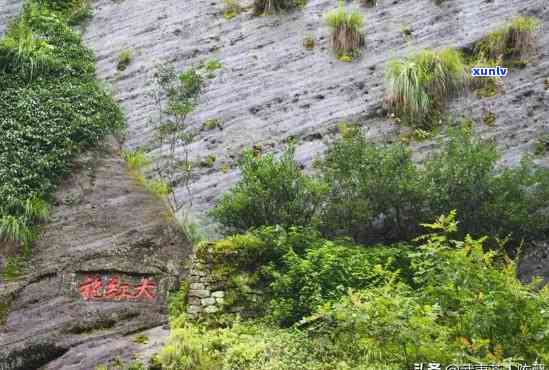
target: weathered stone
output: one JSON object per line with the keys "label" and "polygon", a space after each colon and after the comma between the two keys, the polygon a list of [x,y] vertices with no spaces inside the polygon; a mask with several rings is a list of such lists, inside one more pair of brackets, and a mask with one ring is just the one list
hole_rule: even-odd
{"label": "weathered stone", "polygon": [[202,283],[191,283],[189,287],[190,287],[191,290],[203,290],[205,289],[205,285]]}
{"label": "weathered stone", "polygon": [[202,270],[198,270],[194,269],[190,271],[190,275],[198,276],[203,277],[201,276],[205,276],[208,274],[204,271]]}
{"label": "weathered stone", "polygon": [[[0,327],[0,368],[4,368],[18,353],[33,352],[33,357],[22,357],[19,369],[46,368],[49,362],[56,362],[56,368],[78,363],[78,368],[93,369],[100,359],[107,361],[118,356],[124,359],[131,359],[132,348],[124,338],[126,334],[163,324],[167,321],[164,297],[183,278],[182,263],[191,252],[191,245],[161,215],[166,212],[164,205],[128,175],[126,163],[118,157],[119,147],[113,138],[104,147],[92,152],[82,154],[75,166],[71,177],[64,180],[55,196],[57,206],[52,208],[48,222],[43,225],[40,237],[35,243],[31,259],[29,275],[15,283],[17,287],[5,325]],[[114,301],[106,299],[87,302],[80,297],[78,286],[88,276],[100,276],[104,288],[108,278],[116,276],[133,287],[145,276],[153,276],[157,298],[155,302],[141,301]],[[81,201],[75,204],[66,204],[62,200],[67,193],[80,193]],[[95,332],[103,327],[102,340],[91,334]],[[171,264],[179,267],[180,271],[160,268]],[[0,301],[4,299],[4,284],[0,282]],[[98,350],[87,352],[83,349],[92,345]]]}
{"label": "weathered stone", "polygon": [[203,290],[190,290],[189,293],[189,297],[193,297],[206,298],[210,296],[210,290],[205,289]]}
{"label": "weathered stone", "polygon": [[216,299],[212,297],[208,297],[210,298],[205,298],[201,299],[201,304],[204,306],[214,305],[216,303]]}
{"label": "weathered stone", "polygon": [[204,312],[209,313],[214,313],[219,312],[220,309],[218,307],[214,306],[207,306],[204,310]]}
{"label": "weathered stone", "polygon": [[224,298],[220,297],[221,298],[215,298],[217,304],[223,305],[225,301],[224,302]]}
{"label": "weathered stone", "polygon": [[201,303],[201,299],[199,297],[195,297],[193,296],[188,298],[188,304],[191,305],[200,305]]}
{"label": "weathered stone", "polygon": [[212,297],[217,298],[223,298],[225,296],[225,292],[223,291],[215,291],[211,293]]}
{"label": "weathered stone", "polygon": [[187,308],[187,312],[190,314],[196,314],[202,312],[203,310],[202,306],[196,305],[189,305]]}

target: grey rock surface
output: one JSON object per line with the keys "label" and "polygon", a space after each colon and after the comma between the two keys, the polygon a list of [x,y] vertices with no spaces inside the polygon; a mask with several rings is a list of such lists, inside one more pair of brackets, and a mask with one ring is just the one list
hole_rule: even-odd
{"label": "grey rock surface", "polygon": [[[0,329],[0,368],[28,370],[44,366],[50,369],[92,369],[98,364],[107,362],[115,358],[129,359],[139,350],[138,346],[124,344],[133,340],[125,338],[134,333],[166,324],[166,299],[169,290],[174,288],[185,275],[182,263],[191,251],[190,246],[167,220],[165,207],[128,175],[125,162],[119,158],[119,148],[113,140],[97,150],[82,156],[75,165],[73,175],[62,184],[56,195],[56,204],[39,240],[34,247],[29,273],[16,282],[0,283],[0,302],[12,301],[5,323]],[[135,286],[146,277],[155,283],[155,299],[83,299],[80,293],[80,285],[89,275],[103,278],[103,289],[108,277],[120,277],[120,283],[129,283],[131,291],[135,294]]]}
{"label": "grey rock surface", "polygon": [[[223,1],[138,0],[119,2],[100,0],[95,3],[95,16],[86,33],[87,44],[97,53],[99,75],[112,84],[114,92],[128,116],[129,125],[127,147],[146,149],[153,158],[160,154],[148,121],[154,109],[147,95],[151,88],[151,76],[157,63],[171,63],[182,69],[210,58],[218,58],[224,66],[214,79],[208,81],[197,108],[189,121],[198,134],[191,147],[191,155],[197,159],[213,155],[216,159],[213,168],[199,168],[192,185],[194,213],[201,219],[215,200],[238,180],[236,161],[243,150],[257,144],[267,151],[280,151],[290,137],[298,143],[297,158],[307,166],[335,138],[337,122],[357,121],[373,140],[395,141],[402,128],[383,115],[381,108],[384,94],[384,68],[388,61],[421,49],[450,47],[465,48],[517,15],[535,15],[543,21],[543,28],[539,35],[539,50],[525,69],[513,69],[504,81],[503,93],[488,99],[467,96],[453,102],[450,108],[455,117],[466,115],[475,121],[475,128],[484,137],[495,138],[504,155],[501,163],[509,165],[518,163],[523,154],[531,152],[538,135],[549,131],[548,106],[549,92],[544,89],[544,79],[548,77],[549,5],[546,0],[500,0],[490,1],[464,0],[445,2],[438,7],[432,0],[379,1],[376,8],[361,7],[356,1],[347,5],[358,7],[365,17],[366,47],[361,58],[351,63],[337,61],[329,47],[329,31],[322,18],[324,13],[338,5],[333,0],[309,0],[304,8],[287,14],[256,17],[248,11],[230,20],[223,19]],[[120,51],[132,49],[134,58],[128,69],[120,73],[116,71],[116,61]],[[433,142],[425,142],[414,146],[419,157],[433,148]],[[306,34],[314,37],[317,45],[313,50],[307,50],[301,45]],[[207,131],[201,127],[207,119],[218,119],[222,127]],[[481,122],[485,112],[495,113],[495,125],[488,127]],[[406,27],[413,35],[407,39],[401,31]],[[177,191],[184,197],[185,190],[181,188]],[[549,165],[548,158],[539,161]]]}
{"label": "grey rock surface", "polygon": [[0,0],[0,36],[3,35],[11,19],[12,19],[18,15],[23,4],[23,0]]}

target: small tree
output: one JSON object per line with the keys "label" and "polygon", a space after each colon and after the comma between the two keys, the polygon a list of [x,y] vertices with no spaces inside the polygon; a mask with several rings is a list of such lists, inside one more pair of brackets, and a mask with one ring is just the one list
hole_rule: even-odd
{"label": "small tree", "polygon": [[[154,76],[155,86],[151,94],[156,106],[156,116],[150,119],[150,123],[156,132],[156,136],[161,152],[160,158],[156,163],[155,171],[157,175],[167,187],[168,205],[174,217],[180,211],[185,204],[183,200],[177,197],[175,189],[178,184],[182,184],[187,189],[188,199],[188,204],[192,204],[192,194],[190,188],[190,183],[192,175],[192,162],[189,156],[189,145],[192,141],[193,135],[187,124],[187,118],[196,105],[196,101],[202,87],[202,77],[193,67],[178,75],[173,67],[159,66]],[[183,153],[180,159],[179,149]]]}

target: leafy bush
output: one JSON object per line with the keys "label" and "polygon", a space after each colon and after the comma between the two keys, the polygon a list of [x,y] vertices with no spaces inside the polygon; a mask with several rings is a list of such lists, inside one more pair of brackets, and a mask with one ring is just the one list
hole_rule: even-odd
{"label": "leafy bush", "polygon": [[[441,217],[432,224],[423,225],[431,232],[417,239],[420,245],[413,250],[364,251],[364,255],[355,247],[327,245],[306,250],[283,278],[295,281],[288,292],[283,289],[276,291],[282,297],[305,301],[310,295],[306,290],[317,291],[317,284],[324,285],[325,293],[342,292],[320,299],[318,310],[288,329],[282,329],[272,323],[273,315],[277,314],[278,300],[266,305],[264,321],[234,321],[229,326],[209,328],[199,323],[191,322],[183,315],[172,321],[172,335],[167,346],[160,352],[160,360],[165,368],[222,369],[342,369],[398,370],[412,368],[414,363],[441,363],[444,367],[452,363],[491,363],[508,366],[513,363],[549,362],[549,287],[539,289],[539,280],[525,286],[517,279],[515,263],[504,254],[484,250],[483,242],[486,238],[475,239],[469,236],[456,240],[452,237],[457,231],[456,213]],[[387,261],[400,254],[406,255],[407,275],[387,267]],[[349,276],[365,283],[349,290]],[[301,291],[294,291],[293,287],[302,287]]]}
{"label": "leafy bush", "polygon": [[521,239],[531,240],[544,237],[549,231],[548,225],[549,217],[543,210],[549,206],[549,171],[535,167],[527,157],[518,168],[496,168],[499,155],[494,144],[477,139],[471,130],[466,127],[449,130],[449,140],[420,166],[413,163],[410,152],[401,143],[382,147],[371,144],[360,134],[341,139],[329,151],[322,166],[324,181],[331,186],[329,198],[322,210],[320,227],[326,236],[350,236],[360,242],[408,240],[419,233],[418,220],[432,218],[454,209],[458,211],[462,232],[477,235],[490,235],[502,237],[511,233],[516,246]]}
{"label": "leafy bush", "polygon": [[475,137],[471,130],[464,128],[450,131],[449,139],[440,152],[434,154],[425,164],[423,187],[426,191],[426,203],[430,211],[428,219],[453,209],[458,211],[461,232],[476,235],[489,235],[503,237],[509,233],[517,243],[520,239],[535,240],[549,234],[549,217],[544,210],[549,204],[549,171],[542,168],[536,168],[528,158],[524,159],[519,167],[498,169],[496,165],[500,157],[494,143],[483,141]]}
{"label": "leafy bush", "polygon": [[[80,151],[96,143],[106,134],[123,125],[123,116],[113,101],[95,82],[94,56],[83,46],[80,37],[67,26],[64,16],[33,1],[25,7],[21,16],[0,43],[0,132],[9,133],[0,140],[0,197],[3,203],[0,212],[2,238],[26,242],[30,239],[32,222],[44,218],[44,202],[54,190],[59,179],[70,171],[70,159]],[[18,50],[20,44],[22,51],[4,53],[7,50]]]}
{"label": "leafy bush", "polygon": [[394,60],[389,63],[386,73],[387,88],[386,105],[389,111],[394,114],[401,120],[407,124],[428,128],[434,125],[438,116],[444,108],[448,99],[461,93],[464,89],[466,80],[465,69],[461,56],[456,50],[447,49],[439,52],[427,50],[403,60]]}
{"label": "leafy bush", "polygon": [[363,17],[358,10],[353,10],[347,11],[344,6],[344,2],[341,2],[339,8],[328,12],[325,16],[325,20],[328,26],[332,28],[332,34],[331,38],[332,46],[338,57],[343,59],[352,58],[357,55],[364,44],[364,36],[361,30],[363,26]]}
{"label": "leafy bush", "polygon": [[271,295],[270,310],[270,317],[284,326],[294,323],[311,314],[317,309],[324,304],[335,301],[345,294],[349,288],[356,289],[366,288],[378,285],[383,282],[379,270],[383,268],[393,271],[399,270],[403,276],[409,276],[410,265],[407,256],[407,250],[404,246],[386,247],[385,246],[364,248],[359,246],[323,241],[321,245],[317,247],[311,246],[302,257],[291,250],[283,256],[281,267],[268,269],[272,282],[268,288]]}
{"label": "leafy bush", "polygon": [[172,331],[168,343],[159,354],[159,359],[164,369],[188,369],[199,370],[222,369],[286,370],[303,369],[335,369],[336,362],[328,362],[325,355],[319,353],[317,343],[310,341],[305,333],[293,329],[285,330],[275,328],[259,323],[241,323],[236,320],[230,328],[218,328],[209,330],[202,326],[181,317],[171,323]]}
{"label": "leafy bush", "polygon": [[[409,277],[409,264],[405,247],[362,248],[351,244],[347,241],[330,242],[322,239],[317,232],[309,228],[291,228],[286,230],[278,226],[261,227],[246,234],[235,235],[216,242],[200,244],[196,255],[205,263],[213,266],[211,279],[214,284],[221,284],[228,293],[225,304],[229,306],[246,306],[255,315],[261,314],[265,308],[265,302],[269,302],[270,317],[283,325],[289,325],[308,315],[324,302],[335,300],[345,294],[347,288],[363,288],[378,283],[377,265],[382,266],[392,271],[400,270],[402,276]],[[264,294],[260,301],[250,301],[249,294],[260,289]]]}
{"label": "leafy bush", "polygon": [[324,188],[319,182],[304,174],[294,159],[294,148],[290,146],[284,154],[278,159],[271,154],[255,157],[252,151],[246,151],[240,163],[242,177],[239,183],[219,200],[211,213],[217,220],[231,230],[245,231],[252,227],[267,225],[298,226],[310,224],[320,204]]}
{"label": "leafy bush", "polygon": [[333,144],[321,166],[325,182],[331,186],[328,200],[322,210],[321,219],[321,231],[329,237],[350,236],[356,241],[395,240],[402,240],[417,234],[417,220],[422,218],[422,204],[424,194],[419,170],[412,161],[410,150],[399,144],[380,147],[369,143],[365,136],[355,131]]}

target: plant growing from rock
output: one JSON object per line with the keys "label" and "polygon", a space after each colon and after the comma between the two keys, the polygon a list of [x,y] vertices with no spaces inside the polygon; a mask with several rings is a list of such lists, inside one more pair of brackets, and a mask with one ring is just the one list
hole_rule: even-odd
{"label": "plant growing from rock", "polygon": [[123,71],[128,67],[132,60],[132,50],[128,49],[121,52],[118,57],[117,64],[117,70],[119,71]]}
{"label": "plant growing from rock", "polygon": [[362,0],[362,3],[367,6],[372,7],[376,6],[377,4],[377,0]]}
{"label": "plant growing from rock", "polygon": [[325,20],[328,26],[332,29],[331,42],[338,59],[345,61],[349,61],[359,54],[360,50],[364,44],[364,36],[361,30],[363,26],[363,17],[358,10],[346,10],[342,1],[339,8],[328,12],[325,16]]}
{"label": "plant growing from rock", "polygon": [[60,63],[55,57],[53,52],[55,47],[34,33],[28,23],[21,21],[12,25],[7,34],[0,42],[0,71],[10,72],[20,74],[30,79],[41,73],[46,73],[60,67]]}
{"label": "plant growing from rock", "polygon": [[445,107],[447,100],[462,93],[466,84],[465,68],[461,56],[456,50],[447,49],[439,52],[428,50],[404,59],[390,61],[386,71],[387,93],[385,100],[387,109],[405,123],[415,126],[429,128],[433,126],[436,118]]}
{"label": "plant growing from rock", "polygon": [[244,10],[242,6],[239,4],[238,0],[224,0],[224,18],[227,19],[231,19],[235,17],[239,14]]}
{"label": "plant growing from rock", "polygon": [[271,14],[279,12],[285,10],[290,10],[290,9],[305,5],[306,0],[254,0],[254,12],[256,15],[265,14]]}
{"label": "plant growing from rock", "polygon": [[[178,74],[173,67],[158,66],[154,78],[154,87],[151,93],[156,109],[156,114],[149,121],[156,133],[156,137],[161,153],[155,169],[156,175],[167,187],[167,204],[174,218],[186,203],[176,195],[175,188],[178,184],[182,184],[187,190],[188,204],[192,204],[192,194],[190,188],[193,166],[190,157],[189,146],[194,136],[189,129],[187,118],[194,108],[199,94],[202,88],[203,78],[196,69],[190,67],[187,71]],[[181,160],[178,153],[182,153]]]}
{"label": "plant growing from rock", "polygon": [[476,45],[476,49],[477,53],[481,53],[493,60],[501,59],[507,61],[520,62],[526,63],[528,58],[535,49],[536,45],[536,33],[540,26],[540,21],[533,17],[517,17],[508,24],[504,25],[497,31],[490,34]]}

